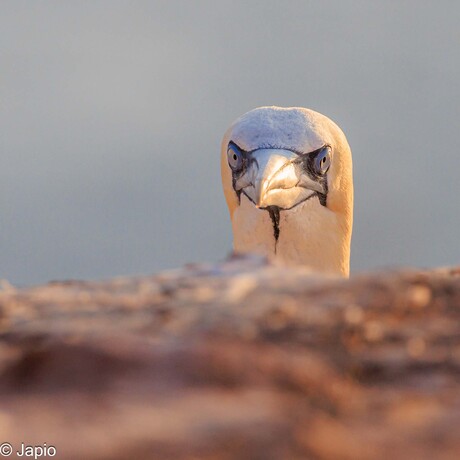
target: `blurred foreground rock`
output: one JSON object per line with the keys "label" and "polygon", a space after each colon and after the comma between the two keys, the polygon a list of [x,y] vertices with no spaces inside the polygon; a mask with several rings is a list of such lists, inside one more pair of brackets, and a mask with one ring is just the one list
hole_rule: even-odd
{"label": "blurred foreground rock", "polygon": [[25,444],[56,446],[58,459],[185,459],[216,460],[327,459],[458,460],[460,456],[460,270],[423,272],[407,270],[365,274],[347,280],[313,277],[307,271],[277,268],[259,260],[239,259],[221,265],[194,266],[149,277],[115,279],[104,282],[62,282],[17,291],[5,282],[0,293],[0,442],[8,441],[16,450]]}

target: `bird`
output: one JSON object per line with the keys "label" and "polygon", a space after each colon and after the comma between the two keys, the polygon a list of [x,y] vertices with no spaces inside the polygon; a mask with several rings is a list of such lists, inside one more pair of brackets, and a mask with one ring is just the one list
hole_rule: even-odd
{"label": "bird", "polygon": [[353,181],[351,149],[342,130],[328,117],[310,109],[299,107],[266,106],[253,109],[234,121],[224,134],[221,146],[221,172],[223,189],[232,224],[234,253],[255,253],[276,260],[287,266],[306,266],[315,272],[349,277],[350,267],[350,254],[353,217]]}

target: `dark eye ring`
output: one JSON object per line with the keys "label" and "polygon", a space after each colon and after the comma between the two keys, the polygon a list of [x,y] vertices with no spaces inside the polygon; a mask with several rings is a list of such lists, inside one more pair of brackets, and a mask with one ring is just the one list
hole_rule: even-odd
{"label": "dark eye ring", "polygon": [[325,146],[325,147],[321,149],[319,153],[317,155],[314,161],[315,171],[318,174],[322,175],[326,174],[331,164],[331,150],[329,146]]}
{"label": "dark eye ring", "polygon": [[243,153],[236,145],[232,144],[231,143],[228,147],[227,153],[228,163],[232,170],[236,171],[242,168],[244,160]]}

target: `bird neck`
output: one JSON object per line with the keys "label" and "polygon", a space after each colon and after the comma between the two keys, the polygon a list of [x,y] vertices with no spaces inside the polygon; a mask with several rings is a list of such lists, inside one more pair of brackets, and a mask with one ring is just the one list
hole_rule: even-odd
{"label": "bird neck", "polygon": [[236,208],[232,218],[235,251],[245,253],[257,253],[277,260],[287,265],[305,265],[318,272],[348,276],[349,272],[350,242],[350,232],[346,227],[346,222],[341,215],[333,212],[318,203],[317,198],[309,200],[288,211],[281,210],[279,214],[255,208],[251,202],[242,196],[240,207]]}

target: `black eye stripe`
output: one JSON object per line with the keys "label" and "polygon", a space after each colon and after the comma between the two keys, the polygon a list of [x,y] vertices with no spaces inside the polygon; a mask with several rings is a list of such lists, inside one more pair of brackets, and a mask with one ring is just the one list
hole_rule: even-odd
{"label": "black eye stripe", "polygon": [[[232,185],[240,203],[241,197],[242,189],[236,189],[236,183],[239,178],[243,176],[251,164],[255,163],[258,166],[256,158],[252,155],[255,151],[265,149],[273,149],[288,150],[296,154],[297,158],[293,159],[292,162],[296,167],[303,169],[311,178],[322,185],[324,193],[317,192],[313,195],[318,197],[321,205],[327,206],[327,196],[328,190],[327,175],[331,162],[332,148],[328,143],[315,150],[310,152],[302,152],[290,147],[286,147],[275,145],[267,145],[263,144],[255,149],[247,151],[241,148],[234,141],[229,141],[227,149],[228,164],[232,171]],[[241,160],[239,163],[232,166],[230,159],[237,162],[239,154]],[[324,157],[317,161],[319,156],[324,154]],[[229,156],[232,151],[233,155]]]}
{"label": "black eye stripe", "polygon": [[229,142],[227,149],[227,161],[232,173],[232,185],[238,198],[238,201],[240,201],[241,190],[236,190],[236,182],[245,172],[247,168],[248,160],[246,152],[242,151],[234,142]]}

